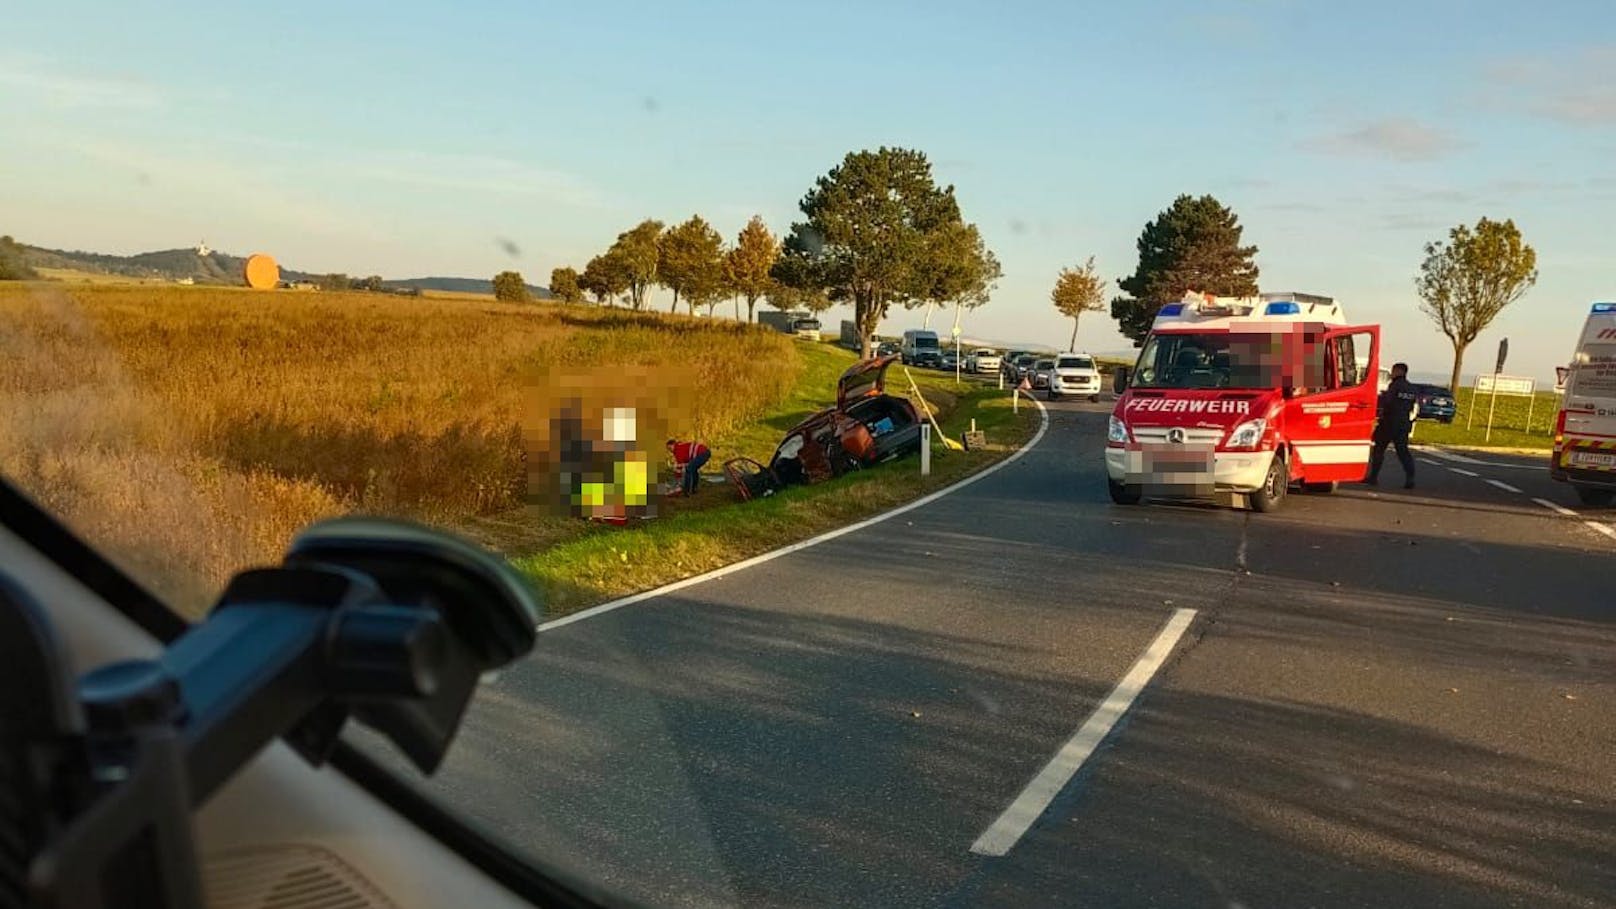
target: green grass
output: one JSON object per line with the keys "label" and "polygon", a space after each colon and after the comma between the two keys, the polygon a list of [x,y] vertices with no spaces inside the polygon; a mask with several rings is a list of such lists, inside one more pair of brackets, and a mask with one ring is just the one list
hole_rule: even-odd
{"label": "green grass", "polygon": [[[934,441],[931,476],[920,477],[917,457],[907,458],[813,486],[793,488],[766,499],[742,503],[726,485],[708,485],[695,500],[669,500],[661,517],[627,528],[597,526],[537,553],[512,559],[515,564],[546,591],[548,617],[562,616],[600,602],[707,571],[834,528],[909,501],[1001,459],[1028,439],[1038,422],[1036,407],[1028,405],[1013,413],[1009,393],[984,382],[968,379],[956,386],[952,375],[915,371],[914,376],[929,404],[940,410],[939,421],[944,433],[957,441],[974,417],[990,447],[972,452],[949,451]],[[727,458],[743,454],[765,462],[786,429],[834,400],[835,379],[856,358],[829,345],[804,345],[804,378],[775,411],[748,427],[714,442],[714,469]],[[896,365],[888,373],[887,393],[902,394],[908,383]]]}
{"label": "green grass", "polygon": [[[1479,395],[1474,413],[1470,412],[1473,388],[1461,388],[1456,393],[1457,413],[1453,424],[1443,424],[1430,420],[1420,420],[1416,424],[1412,438],[1416,443],[1469,447],[1521,448],[1548,450],[1552,444],[1552,429],[1562,398],[1551,392],[1538,392],[1534,402],[1523,396],[1498,396],[1493,414],[1493,427],[1489,438],[1486,428],[1491,395]],[[1530,404],[1531,432],[1526,432]],[[1472,420],[1470,428],[1466,428],[1467,418]]]}

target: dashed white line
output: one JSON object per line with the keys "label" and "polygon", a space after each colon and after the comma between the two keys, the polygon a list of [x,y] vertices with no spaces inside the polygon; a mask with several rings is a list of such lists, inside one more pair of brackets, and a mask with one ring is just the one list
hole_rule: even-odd
{"label": "dashed white line", "polygon": [[1522,490],[1509,484],[1499,480],[1489,478],[1484,481],[1495,487],[1508,492],[1520,494]]}
{"label": "dashed white line", "polygon": [[1551,501],[1540,498],[1533,498],[1532,501],[1541,506],[1564,516],[1577,516],[1577,512]]}
{"label": "dashed white line", "polygon": [[1459,474],[1471,477],[1477,477],[1480,475],[1475,472],[1461,468],[1453,467],[1446,467],[1449,471]]}
{"label": "dashed white line", "polygon": [[1003,812],[972,844],[970,852],[986,856],[1004,856],[1019,840],[1082,766],[1165,662],[1197,613],[1195,609],[1179,608],[1124,677],[1081,726]]}
{"label": "dashed white line", "polygon": [[1417,459],[1422,463],[1434,466],[1443,466],[1441,462],[1434,459],[1421,457]]}

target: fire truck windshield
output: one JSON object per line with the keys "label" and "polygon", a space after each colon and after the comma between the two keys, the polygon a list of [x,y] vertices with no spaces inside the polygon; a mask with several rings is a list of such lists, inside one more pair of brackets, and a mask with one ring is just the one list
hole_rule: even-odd
{"label": "fire truck windshield", "polygon": [[1325,345],[1305,342],[1300,334],[1210,332],[1206,333],[1164,332],[1151,335],[1142,349],[1132,386],[1142,388],[1223,389],[1322,388],[1325,382]]}

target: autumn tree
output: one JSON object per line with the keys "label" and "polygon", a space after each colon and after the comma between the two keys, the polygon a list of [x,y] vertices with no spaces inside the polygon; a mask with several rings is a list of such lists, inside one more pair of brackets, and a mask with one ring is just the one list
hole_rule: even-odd
{"label": "autumn tree", "polygon": [[29,280],[37,278],[38,274],[26,260],[24,248],[9,236],[0,236],[0,280]]}
{"label": "autumn tree", "polygon": [[798,205],[805,219],[794,224],[772,273],[777,280],[802,290],[823,291],[832,302],[851,302],[864,356],[868,357],[875,332],[892,302],[902,303],[925,296],[928,236],[942,225],[961,220],[952,185],[941,189],[934,183],[928,158],[920,151],[883,147],[875,151],[852,152],[814,184]]}
{"label": "autumn tree", "polygon": [[1136,243],[1139,261],[1134,274],[1117,282],[1126,295],[1114,298],[1110,305],[1111,315],[1118,320],[1120,331],[1138,345],[1142,344],[1162,304],[1180,299],[1187,289],[1223,296],[1248,296],[1257,294],[1258,269],[1253,260],[1258,247],[1241,245],[1242,228],[1235,213],[1209,194],[1196,198],[1186,194],[1178,196],[1171,206],[1145,225]]}
{"label": "autumn tree", "polygon": [[774,280],[771,276],[771,270],[780,255],[781,246],[779,240],[768,230],[761,217],[754,215],[737,236],[736,243],[726,256],[726,269],[731,291],[745,299],[747,307],[747,322],[755,322],[755,306],[757,301],[768,293]]}
{"label": "autumn tree", "polygon": [[673,293],[671,312],[676,312],[681,296],[685,297],[693,316],[697,306],[713,301],[720,295],[725,281],[725,273],[722,237],[701,216],[693,215],[689,220],[669,228],[660,236],[657,281]]}
{"label": "autumn tree", "polygon": [[644,308],[649,288],[658,281],[658,268],[660,256],[659,242],[663,229],[662,221],[647,219],[629,230],[621,233],[605,255],[615,278],[621,279],[632,309],[639,310]]}
{"label": "autumn tree", "polygon": [[553,270],[550,277],[549,289],[553,296],[565,303],[577,303],[582,301],[584,292],[580,284],[580,277],[577,271],[570,267],[560,267]]}
{"label": "autumn tree", "polygon": [[608,252],[590,259],[579,279],[580,288],[594,297],[597,304],[610,305],[614,299],[626,293],[629,288],[628,270],[619,257],[609,250]]}
{"label": "autumn tree", "polygon": [[508,302],[525,302],[529,300],[529,293],[525,280],[519,272],[507,270],[500,272],[492,280],[494,295],[497,300]]}
{"label": "autumn tree", "polygon": [[330,273],[318,279],[318,287],[324,291],[345,291],[351,288],[351,280],[348,275],[339,273]]}
{"label": "autumn tree", "polygon": [[1522,235],[1511,219],[1500,222],[1482,217],[1473,228],[1461,224],[1449,230],[1447,241],[1426,243],[1426,256],[1415,282],[1421,301],[1420,308],[1450,340],[1454,353],[1449,389],[1458,389],[1465,350],[1505,307],[1518,300],[1535,284],[1538,276],[1535,250],[1522,240]]}
{"label": "autumn tree", "polygon": [[1074,324],[1068,351],[1074,351],[1080,316],[1086,312],[1103,310],[1105,306],[1105,281],[1096,272],[1093,256],[1089,256],[1080,268],[1063,268],[1050,294],[1051,301],[1061,314],[1072,319]]}

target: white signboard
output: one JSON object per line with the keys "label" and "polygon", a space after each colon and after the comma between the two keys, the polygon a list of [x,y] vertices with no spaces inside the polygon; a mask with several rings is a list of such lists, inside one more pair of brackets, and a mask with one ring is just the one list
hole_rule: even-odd
{"label": "white signboard", "polygon": [[1476,389],[1477,394],[1488,394],[1530,396],[1534,394],[1535,382],[1533,378],[1485,374],[1477,376]]}

